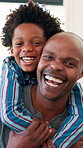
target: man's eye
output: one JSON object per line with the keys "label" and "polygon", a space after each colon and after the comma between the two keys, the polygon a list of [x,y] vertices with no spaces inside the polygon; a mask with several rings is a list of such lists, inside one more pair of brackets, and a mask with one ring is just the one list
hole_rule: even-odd
{"label": "man's eye", "polygon": [[75,67],[77,65],[73,62],[68,61],[64,63],[66,64],[66,65],[70,67]]}
{"label": "man's eye", "polygon": [[43,56],[44,58],[44,59],[48,60],[52,60],[54,58],[51,56],[45,56],[47,55]]}

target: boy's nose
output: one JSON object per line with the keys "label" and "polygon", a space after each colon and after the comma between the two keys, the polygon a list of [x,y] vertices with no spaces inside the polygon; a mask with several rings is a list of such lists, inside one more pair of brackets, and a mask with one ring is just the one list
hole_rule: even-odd
{"label": "boy's nose", "polygon": [[29,43],[28,45],[23,47],[22,51],[24,52],[28,52],[31,51],[29,52],[33,51],[33,49],[31,45]]}

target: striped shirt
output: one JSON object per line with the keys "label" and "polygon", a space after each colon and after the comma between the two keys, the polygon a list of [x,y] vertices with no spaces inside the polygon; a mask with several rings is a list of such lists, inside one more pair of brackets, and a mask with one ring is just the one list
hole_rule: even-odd
{"label": "striped shirt", "polygon": [[70,94],[68,102],[68,111],[69,115],[65,120],[61,126],[57,131],[53,138],[53,142],[55,145],[56,146],[59,148],[70,148],[82,135],[83,137],[83,89],[80,84],[76,84]]}
{"label": "striped shirt", "polygon": [[19,67],[15,61],[14,57],[10,56],[12,57],[6,57],[8,58],[4,59],[2,67],[2,72],[0,84],[0,94],[1,114],[1,118],[2,122],[12,129],[16,131],[22,131],[28,126],[29,126],[32,121],[31,114],[24,108],[23,101],[23,88],[27,85],[33,84],[33,83],[37,82],[36,78],[31,78],[27,73],[23,72],[21,68]]}
{"label": "striped shirt", "polygon": [[[8,126],[10,128],[16,131],[21,131],[25,129],[29,126],[33,119],[32,120],[32,116],[28,110],[27,111],[23,104],[23,90],[25,86],[32,84],[36,82],[36,78],[31,78],[27,73],[23,72],[21,68],[18,66],[13,57],[7,57],[3,62],[1,79],[0,84],[0,89],[1,113],[1,118],[2,122]],[[57,131],[53,138],[53,142],[57,147],[62,148],[70,147],[73,143],[79,139],[79,137],[83,135],[83,91],[80,85],[78,84],[76,84],[71,92],[68,103],[68,111],[70,115],[71,116],[68,116],[62,125]]]}

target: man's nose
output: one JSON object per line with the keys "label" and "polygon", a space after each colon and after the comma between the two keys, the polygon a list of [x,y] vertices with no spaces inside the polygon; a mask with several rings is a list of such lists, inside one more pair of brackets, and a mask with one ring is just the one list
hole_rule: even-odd
{"label": "man's nose", "polygon": [[22,49],[23,52],[28,52],[31,51],[29,52],[33,51],[33,48],[31,44],[29,44],[25,45]]}
{"label": "man's nose", "polygon": [[56,60],[51,62],[51,68],[52,68],[57,71],[62,71],[64,69],[64,65],[62,61],[57,59]]}

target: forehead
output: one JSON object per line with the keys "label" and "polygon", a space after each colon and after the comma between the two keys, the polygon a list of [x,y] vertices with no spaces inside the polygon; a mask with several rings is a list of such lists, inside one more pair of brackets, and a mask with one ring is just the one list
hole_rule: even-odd
{"label": "forehead", "polygon": [[23,23],[19,25],[15,28],[14,33],[14,35],[18,36],[22,34],[22,35],[27,34],[28,36],[28,33],[30,37],[31,34],[44,36],[44,30],[42,28],[35,24],[31,23]]}
{"label": "forehead", "polygon": [[54,55],[58,54],[59,57],[59,55],[62,56],[75,56],[77,58],[83,58],[83,44],[81,40],[81,39],[78,38],[71,35],[62,34],[60,35],[56,35],[50,38],[46,44],[43,50],[43,53],[46,53],[44,52],[48,53],[48,52],[53,54]]}

